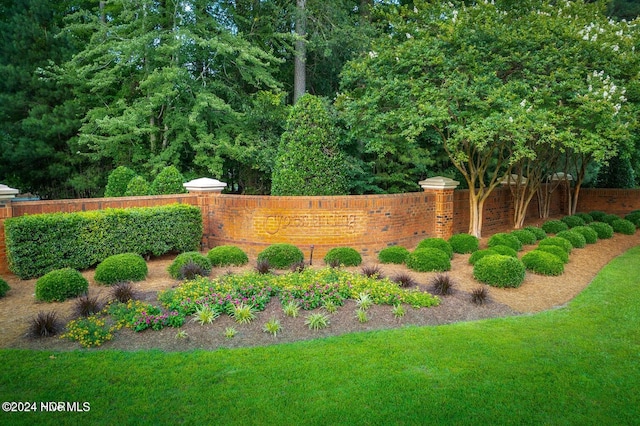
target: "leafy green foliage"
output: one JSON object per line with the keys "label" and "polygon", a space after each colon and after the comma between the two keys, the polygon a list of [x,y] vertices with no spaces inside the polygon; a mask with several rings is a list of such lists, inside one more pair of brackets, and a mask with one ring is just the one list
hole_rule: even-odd
{"label": "leafy green foliage", "polygon": [[330,323],[330,319],[327,315],[320,313],[312,313],[307,316],[305,320],[305,324],[312,330],[318,330],[323,329],[328,327]]}
{"label": "leafy green foliage", "polygon": [[515,236],[507,233],[496,233],[490,237],[487,243],[488,247],[491,248],[495,246],[500,245],[506,246],[512,248],[513,250],[520,251],[522,248],[522,244],[519,239]]}
{"label": "leafy green foliage", "polygon": [[451,260],[453,256],[454,251],[450,243],[441,238],[427,238],[420,241],[417,246],[416,250],[420,249],[429,248],[435,248],[447,254]]}
{"label": "leafy green foliage", "polygon": [[636,231],[636,227],[634,223],[628,220],[622,219],[614,220],[611,225],[614,231],[614,232],[629,235],[633,235]]}
{"label": "leafy green foliage", "polygon": [[600,188],[632,188],[636,187],[636,176],[629,157],[617,155],[609,159],[608,163],[600,168],[596,180],[596,186]]}
{"label": "leafy green foliage", "polygon": [[445,252],[433,247],[427,247],[425,248],[418,248],[409,255],[406,260],[406,264],[409,269],[419,272],[440,271],[447,271],[451,269],[450,256]]}
{"label": "leafy green foliage", "polygon": [[0,278],[0,298],[4,297],[10,289],[11,289],[9,285],[4,279]]}
{"label": "leafy green foliage", "polygon": [[588,213],[591,217],[592,217],[593,221],[602,222],[604,222],[604,218],[608,215],[605,212],[596,210],[598,211],[592,211]]}
{"label": "leafy green foliage", "polygon": [[617,221],[617,220],[621,219],[618,215],[612,214],[607,214],[602,218],[602,222],[606,223],[612,226],[613,226],[613,222]]}
{"label": "leafy green foliage", "polygon": [[586,225],[586,224],[585,220],[581,217],[577,215],[569,215],[571,216],[566,216],[561,219],[561,221],[565,223],[569,228],[569,229],[573,228],[577,226],[582,226]]}
{"label": "leafy green foliage", "polygon": [[344,156],[337,142],[337,136],[332,116],[329,112],[327,103],[320,98],[307,94],[300,98],[292,110],[287,123],[286,129],[283,134],[277,158],[272,177],[271,195],[339,195],[347,193],[347,185],[343,171],[346,167]]}
{"label": "leafy green foliage", "polygon": [[632,222],[637,227],[635,228],[640,228],[640,211],[633,211],[635,212],[631,212],[624,217],[625,220],[628,220]]}
{"label": "leafy green foliage", "polygon": [[584,237],[587,244],[593,244],[597,242],[598,238],[597,232],[592,228],[588,226],[578,226],[573,228],[570,230],[582,234],[583,238]]}
{"label": "leafy green foliage", "polygon": [[124,253],[110,256],[101,262],[96,268],[94,278],[97,283],[101,284],[110,285],[121,282],[128,281],[140,281],[145,279],[148,272],[148,268],[146,262],[143,257],[136,253]]}
{"label": "leafy green foliage", "polygon": [[492,247],[490,247],[490,250],[498,254],[512,257],[517,258],[518,256],[517,251],[515,250],[511,247],[499,244]]}
{"label": "leafy green foliage", "polygon": [[127,185],[124,195],[127,196],[142,196],[151,195],[152,191],[149,183],[144,177],[140,176],[136,176],[131,179]]}
{"label": "leafy green foliage", "polygon": [[522,263],[525,265],[526,269],[538,274],[545,275],[553,275],[551,276],[561,275],[564,271],[564,264],[562,260],[553,254],[551,253],[539,250],[534,250],[524,255],[521,259]]}
{"label": "leafy green foliage", "polygon": [[564,222],[560,220],[551,220],[547,221],[541,226],[544,231],[549,234],[557,234],[558,232],[565,231],[569,229],[568,225]]}
{"label": "leafy green foliage", "polygon": [[104,195],[106,197],[120,197],[125,195],[129,183],[136,175],[135,171],[132,170],[125,166],[119,166],[110,173],[108,177],[107,184]]}
{"label": "leafy green foliage", "polygon": [[498,255],[487,256],[477,261],[474,266],[473,273],[474,278],[484,283],[497,287],[509,287],[516,288],[520,286],[524,280],[526,269],[524,265],[519,259],[508,256]]}
{"label": "leafy green foliage", "polygon": [[594,219],[590,214],[586,213],[579,212],[573,215],[579,217],[586,223],[584,224],[588,224],[594,221]]}
{"label": "leafy green foliage", "polygon": [[537,242],[537,238],[535,234],[528,230],[524,229],[518,229],[520,230],[515,230],[510,232],[510,234],[514,236],[524,245],[528,245],[533,244]]}
{"label": "leafy green foliage", "polygon": [[[200,210],[193,206],[176,204],[167,206],[145,208],[113,209],[73,213],[60,213],[22,216],[5,220],[5,226],[8,262],[12,272],[24,279],[40,276],[51,270],[66,267],[82,270],[97,264],[113,254],[132,252],[144,255],[152,254],[157,256],[174,251],[180,252],[198,249],[202,236],[202,219]],[[38,243],[34,244],[36,238]]]}
{"label": "leafy green foliage", "polygon": [[548,237],[544,239],[539,242],[539,247],[549,245],[557,246],[563,249],[567,253],[569,254],[573,248],[571,242],[564,238],[559,237],[555,236],[553,237]]}
{"label": "leafy green foliage", "polygon": [[546,231],[538,227],[532,226],[528,226],[524,228],[524,229],[531,232],[535,235],[537,240],[541,240],[547,236]]}
{"label": "leafy green foliage", "polygon": [[559,246],[553,245],[541,245],[534,250],[546,252],[552,254],[562,261],[565,265],[569,260],[569,255],[566,250]]}
{"label": "leafy green foliage", "polygon": [[565,231],[557,232],[556,237],[563,238],[569,241],[574,248],[584,248],[586,245],[586,240],[584,236],[580,232],[576,232],[569,230]]}
{"label": "leafy green foliage", "polygon": [[55,270],[49,272],[37,280],[35,288],[35,296],[37,300],[50,302],[55,301],[63,301],[69,298],[80,296],[88,291],[88,281],[76,270],[69,268],[63,268]]}
{"label": "leafy green foliage", "polygon": [[169,275],[175,279],[184,279],[184,276],[180,276],[180,274],[182,267],[190,262],[192,262],[198,265],[202,268],[205,273],[205,276],[208,276],[211,271],[211,263],[208,257],[199,253],[201,252],[192,251],[179,254],[168,268]]}
{"label": "leafy green foliage", "polygon": [[340,265],[349,266],[359,266],[362,262],[362,258],[360,254],[354,249],[350,247],[336,247],[338,248],[333,248],[328,251],[324,258],[325,263],[329,264],[334,261],[338,262]]}
{"label": "leafy green foliage", "polygon": [[151,184],[151,193],[157,195],[186,193],[187,192],[183,184],[185,180],[183,176],[175,166],[170,166],[165,168],[156,176]]}
{"label": "leafy green foliage", "polygon": [[595,230],[599,239],[607,239],[612,238],[614,232],[612,226],[606,223],[602,222],[594,222],[587,225]]}
{"label": "leafy green foliage", "polygon": [[263,326],[263,331],[267,333],[271,334],[275,337],[276,337],[278,333],[283,329],[279,320],[275,318],[270,318]]}
{"label": "leafy green foliage", "polygon": [[262,260],[267,260],[270,266],[277,269],[287,269],[293,264],[304,260],[304,256],[301,250],[295,246],[290,244],[274,244],[269,246],[259,253],[257,258],[258,262]]}
{"label": "leafy green foliage", "polygon": [[383,249],[379,251],[378,258],[379,262],[384,263],[399,264],[403,264],[410,253],[409,250],[404,247],[400,246],[391,246]]}
{"label": "leafy green foliage", "polygon": [[[479,250],[471,254],[469,261],[470,264],[475,265],[476,262],[486,256],[499,254],[501,254],[493,250],[493,248],[489,248],[491,249],[485,249]],[[502,246],[500,247],[504,247],[506,246]],[[517,253],[516,251],[516,255],[517,257]]]}
{"label": "leafy green foliage", "polygon": [[207,254],[207,256],[210,261],[212,266],[216,267],[225,266],[241,266],[248,263],[248,256],[243,250],[236,246],[230,245],[223,245],[212,248]]}
{"label": "leafy green foliage", "polygon": [[448,242],[452,248],[453,252],[460,254],[473,253],[479,249],[479,239],[475,236],[468,234],[455,234],[449,238]]}

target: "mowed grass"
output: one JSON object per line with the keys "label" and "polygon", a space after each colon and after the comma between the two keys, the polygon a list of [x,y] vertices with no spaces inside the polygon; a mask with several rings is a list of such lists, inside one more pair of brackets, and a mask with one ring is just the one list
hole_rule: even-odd
{"label": "mowed grass", "polygon": [[90,402],[90,411],[81,413],[0,413],[0,424],[275,424],[279,425],[388,424],[528,424],[623,425],[640,424],[640,247],[636,247],[607,265],[588,288],[565,308],[534,315],[433,327],[412,327],[258,348],[189,353],[84,351],[59,353],[10,350],[0,350],[0,396],[3,401],[45,401]]}

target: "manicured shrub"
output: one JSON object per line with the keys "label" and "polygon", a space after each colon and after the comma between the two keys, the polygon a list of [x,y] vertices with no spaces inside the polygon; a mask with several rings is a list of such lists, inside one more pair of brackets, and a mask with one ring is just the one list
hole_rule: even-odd
{"label": "manicured shrub", "polygon": [[554,255],[564,263],[568,263],[569,259],[569,254],[565,250],[565,249],[559,246],[553,245],[542,245],[534,249],[538,251],[543,251]]}
{"label": "manicured shrub", "polygon": [[175,166],[170,166],[163,169],[154,179],[151,185],[151,193],[158,195],[171,194],[178,194],[187,192],[183,184],[185,180],[183,176]]}
{"label": "manicured shrub", "polygon": [[608,215],[604,212],[602,211],[594,211],[587,213],[592,217],[593,221],[602,222],[603,222],[603,219]]}
{"label": "manicured shrub", "polygon": [[556,234],[556,237],[563,238],[569,241],[574,248],[584,248],[586,245],[586,238],[580,233],[569,230],[567,231],[562,231]]}
{"label": "manicured shrub", "polygon": [[106,187],[104,197],[119,197],[124,196],[128,186],[129,182],[136,176],[136,172],[124,166],[120,166],[115,169],[109,174]]}
{"label": "manicured shrub", "polygon": [[580,217],[585,223],[586,224],[588,224],[594,221],[594,219],[590,214],[586,213],[576,213],[574,216]]}
{"label": "manicured shrub", "polygon": [[497,253],[497,254],[504,255],[516,258],[518,257],[517,251],[510,247],[503,245],[497,245],[492,247],[491,246],[491,250]]}
{"label": "manicured shrub", "polygon": [[53,301],[63,301],[67,299],[79,296],[87,292],[88,288],[88,281],[76,270],[69,268],[64,268],[51,271],[37,280],[35,288],[35,296],[37,300],[50,302]]}
{"label": "manicured shrub", "polygon": [[473,269],[473,274],[474,278],[481,282],[498,287],[510,287],[515,288],[520,286],[524,280],[526,269],[524,265],[519,259],[508,256],[498,255],[494,255],[484,257],[476,262]]}
{"label": "manicured shrub", "polygon": [[197,250],[202,238],[202,215],[197,207],[181,204],[175,204],[160,207],[142,208],[112,209],[72,213],[39,214],[10,218],[5,221],[5,229],[8,261],[12,272],[23,279],[41,276],[52,270],[67,267],[79,270],[90,268],[112,255],[122,253],[133,253],[158,256],[172,252],[181,252]]}
{"label": "manicured shrub", "polygon": [[520,230],[515,230],[511,232],[511,235],[515,236],[520,241],[522,245],[527,245],[534,244],[537,242],[537,238],[535,234],[532,233],[532,232],[525,229],[518,229]]}
{"label": "manicured shrub", "polygon": [[[492,247],[491,249],[485,249],[479,250],[471,254],[469,258],[469,264],[475,264],[476,262],[484,257],[491,255],[494,255],[501,254],[496,251],[494,251]],[[501,246],[504,247],[506,246]]]}
{"label": "manicured shrub", "polygon": [[563,249],[566,253],[570,253],[573,248],[572,244],[566,239],[558,237],[547,237],[539,242],[539,247],[547,245],[552,245],[557,246]]}
{"label": "manicured shrub", "polygon": [[206,274],[203,276],[208,276],[211,271],[211,263],[208,257],[196,251],[192,251],[179,254],[168,268],[169,275],[175,279],[184,279],[185,277],[180,274],[181,268],[191,262],[200,266]]}
{"label": "manicured shrub", "polygon": [[428,238],[424,239],[417,244],[416,250],[426,248],[435,248],[442,251],[448,255],[450,259],[453,257],[453,249],[450,243],[441,238],[437,238]]}
{"label": "manicured shrub", "polygon": [[1,278],[0,279],[0,298],[4,297],[6,294],[10,289],[10,287],[6,281]]}
{"label": "manicured shrub", "polygon": [[569,228],[569,229],[573,228],[577,226],[583,226],[587,223],[580,216],[574,215],[569,215],[571,216],[566,216],[561,219],[561,221],[565,223]]}
{"label": "manicured shrub", "polygon": [[522,257],[521,261],[525,265],[526,269],[538,274],[545,275],[553,275],[551,276],[561,275],[564,271],[564,264],[562,260],[553,254],[551,253],[539,250],[533,250]]}
{"label": "manicured shrub", "polygon": [[241,266],[248,263],[248,256],[243,250],[236,246],[230,245],[222,245],[213,248],[206,254],[212,266],[216,267],[227,266]]}
{"label": "manicured shrub", "polygon": [[119,282],[128,281],[139,281],[144,280],[148,272],[148,267],[143,257],[135,253],[125,253],[114,255],[107,258],[96,267],[94,278],[96,282],[100,284],[111,285]]}
{"label": "manicured shrub", "polygon": [[541,240],[547,236],[546,232],[541,228],[534,226],[528,226],[523,229],[530,231],[535,235],[537,240]]}
{"label": "manicured shrub", "polygon": [[258,255],[257,260],[268,260],[270,267],[278,269],[287,269],[293,264],[304,260],[304,256],[301,250],[294,245],[282,243],[283,244],[274,244],[266,248]]}
{"label": "manicured shrub", "polygon": [[406,264],[409,269],[420,272],[438,271],[441,272],[451,270],[450,258],[448,254],[436,248],[430,247],[416,249],[407,257]]}
{"label": "manicured shrub", "polygon": [[633,235],[636,231],[636,227],[633,222],[623,219],[619,219],[614,221],[613,221],[611,225],[614,231],[614,232],[629,235]]}
{"label": "manicured shrub", "polygon": [[542,229],[546,232],[550,234],[556,234],[559,232],[564,231],[569,229],[568,225],[565,223],[559,220],[549,220],[542,225]]}
{"label": "manicured shrub", "polygon": [[617,220],[621,219],[620,217],[614,214],[608,214],[603,217],[602,222],[606,223],[612,226],[613,226],[613,222],[617,221]]}
{"label": "manicured shrub", "polygon": [[404,247],[400,246],[390,246],[392,247],[387,247],[381,250],[378,255],[378,259],[380,263],[389,264],[403,264],[410,253],[409,250]]}
{"label": "manicured shrub", "polygon": [[572,228],[571,231],[577,232],[581,234],[585,239],[587,244],[592,244],[596,243],[598,239],[597,232],[592,228],[588,226],[577,226],[579,227]]}
{"label": "manicured shrub", "polygon": [[599,239],[607,239],[612,238],[614,232],[612,227],[608,224],[603,222],[594,222],[587,225],[595,230]]}
{"label": "manicured shrub", "polygon": [[513,235],[506,233],[497,233],[490,237],[487,244],[489,248],[499,245],[503,245],[511,248],[519,252],[522,248],[522,244],[518,238]]}
{"label": "manicured shrub", "polygon": [[463,254],[476,252],[479,248],[479,239],[475,236],[468,234],[464,234],[456,234],[449,238],[448,242],[451,246],[454,253]]}
{"label": "manicured shrub", "polygon": [[128,183],[124,196],[145,196],[151,194],[151,186],[145,178],[141,176],[136,176]]}
{"label": "manicured shrub", "polygon": [[631,221],[637,227],[635,228],[640,228],[640,211],[634,211],[632,212],[631,212],[625,216],[625,219]]}
{"label": "manicured shrub", "polygon": [[362,258],[360,254],[354,249],[350,247],[337,247],[329,250],[324,258],[325,263],[330,264],[333,260],[338,261],[340,265],[349,266],[359,266],[362,262]]}

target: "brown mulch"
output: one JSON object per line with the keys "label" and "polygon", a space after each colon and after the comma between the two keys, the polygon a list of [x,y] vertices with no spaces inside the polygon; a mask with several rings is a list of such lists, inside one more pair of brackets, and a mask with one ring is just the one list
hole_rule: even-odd
{"label": "brown mulch", "polygon": [[[167,328],[160,331],[149,330],[139,333],[126,329],[119,330],[113,340],[102,345],[100,349],[142,350],[154,348],[169,351],[200,349],[212,350],[224,347],[254,346],[311,339],[353,332],[385,329],[413,325],[435,325],[536,312],[561,307],[581,292],[604,265],[630,248],[640,245],[640,233],[631,236],[616,234],[612,239],[600,241],[583,249],[574,249],[563,275],[554,278],[528,273],[523,284],[518,289],[503,289],[488,287],[489,299],[485,304],[479,306],[470,302],[470,291],[482,286],[472,278],[472,268],[468,263],[468,255],[455,255],[449,274],[456,283],[454,294],[442,298],[439,307],[415,309],[406,306],[406,315],[399,320],[393,317],[390,306],[374,306],[368,311],[369,321],[361,324],[355,317],[356,305],[350,300],[335,313],[330,315],[330,325],[327,329],[312,331],[303,323],[307,312],[302,311],[297,319],[284,316],[279,302],[274,298],[251,324],[237,324],[227,316],[222,316],[209,325],[203,326],[188,320],[181,329],[189,336],[182,339],[176,337],[177,329]],[[40,311],[56,311],[64,321],[72,319],[74,300],[58,303],[36,302],[34,296],[35,280],[21,280],[12,275],[2,276],[12,288],[0,302],[0,348],[15,348],[61,350],[72,350],[80,348],[78,343],[54,337],[37,339],[27,338],[26,333],[31,319]],[[165,257],[150,261],[147,280],[133,284],[142,299],[154,303],[158,291],[180,285],[165,271],[174,257]],[[378,265],[386,277],[401,272],[409,273],[418,281],[421,289],[428,290],[435,273],[416,273],[397,265]],[[82,273],[90,282],[89,295],[106,299],[110,290],[93,282],[93,270]],[[283,330],[275,337],[262,331],[263,324],[271,318],[279,319]],[[228,271],[239,272],[252,268],[248,266],[243,268],[226,268],[213,271],[212,277]],[[230,339],[223,336],[226,327],[234,327],[239,333]],[[524,250],[531,250],[535,246],[528,246]],[[361,268],[351,268],[357,272]]]}

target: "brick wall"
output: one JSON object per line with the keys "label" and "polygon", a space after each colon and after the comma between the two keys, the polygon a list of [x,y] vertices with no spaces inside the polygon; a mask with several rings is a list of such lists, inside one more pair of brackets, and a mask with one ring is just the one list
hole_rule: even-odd
{"label": "brick wall", "polygon": [[581,189],[578,199],[577,212],[586,212],[598,210],[604,211],[610,214],[624,215],[634,210],[640,210],[640,190],[636,189],[597,189]]}

